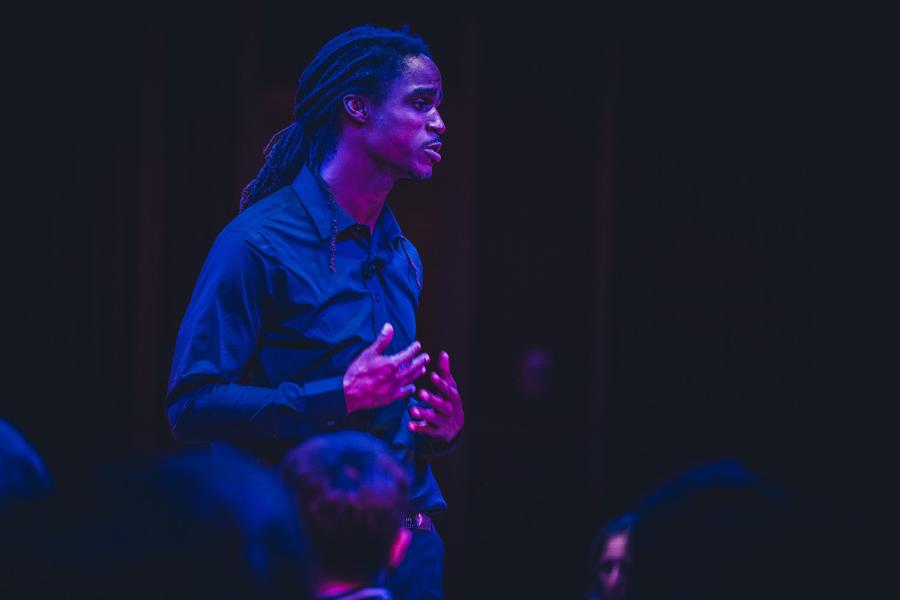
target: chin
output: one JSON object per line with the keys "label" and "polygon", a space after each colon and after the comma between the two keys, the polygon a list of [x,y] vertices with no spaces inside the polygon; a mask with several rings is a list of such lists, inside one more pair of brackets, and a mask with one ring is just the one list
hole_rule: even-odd
{"label": "chin", "polygon": [[426,170],[420,170],[410,171],[409,178],[414,181],[427,181],[431,179],[433,174],[432,168],[431,170],[430,168]]}

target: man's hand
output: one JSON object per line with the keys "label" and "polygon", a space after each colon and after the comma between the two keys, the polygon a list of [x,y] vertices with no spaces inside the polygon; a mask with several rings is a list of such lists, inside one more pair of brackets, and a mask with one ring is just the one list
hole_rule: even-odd
{"label": "man's hand", "polygon": [[423,389],[419,391],[419,398],[432,408],[411,407],[410,414],[413,418],[409,423],[409,429],[414,432],[425,434],[449,443],[460,433],[464,425],[464,413],[462,407],[461,398],[455,381],[450,371],[450,361],[447,352],[441,352],[438,360],[437,371],[431,373],[431,379],[435,386],[437,392],[429,392]]}
{"label": "man's hand", "polygon": [[412,383],[418,378],[425,374],[426,366],[430,359],[428,354],[420,354],[421,345],[417,340],[397,354],[386,356],[382,354],[393,338],[394,331],[391,323],[386,323],[375,341],[360,354],[350,365],[343,379],[344,395],[348,413],[385,406],[399,399],[414,393],[416,388]]}

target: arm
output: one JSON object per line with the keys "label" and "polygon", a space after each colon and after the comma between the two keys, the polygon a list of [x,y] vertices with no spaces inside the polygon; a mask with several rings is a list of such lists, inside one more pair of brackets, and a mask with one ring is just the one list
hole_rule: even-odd
{"label": "arm", "polygon": [[278,437],[297,434],[327,421],[340,419],[346,415],[342,378],[337,377],[301,384],[285,382],[275,389],[239,384],[245,367],[256,352],[256,345],[265,314],[272,304],[271,274],[265,259],[241,233],[225,232],[217,238],[203,267],[178,334],[167,398],[167,415],[173,435],[183,441],[231,440]]}
{"label": "arm", "polygon": [[323,430],[326,422],[342,420],[348,413],[386,405],[413,392],[412,381],[424,374],[428,358],[417,341],[395,355],[383,355],[393,336],[393,328],[387,323],[378,338],[353,361],[343,375],[304,383],[284,382],[274,389],[240,384],[246,366],[256,352],[256,345],[265,315],[272,310],[273,297],[270,272],[266,260],[240,233],[225,233],[217,239],[203,268],[179,332],[168,395],[168,419],[174,437],[186,441],[234,440],[308,436]]}

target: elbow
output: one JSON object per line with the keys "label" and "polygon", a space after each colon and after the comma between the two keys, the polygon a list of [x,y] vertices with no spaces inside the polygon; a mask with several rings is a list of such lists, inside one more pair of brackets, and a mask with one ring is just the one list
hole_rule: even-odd
{"label": "elbow", "polygon": [[194,400],[188,393],[182,392],[168,397],[167,408],[167,420],[170,432],[172,436],[176,441],[190,443],[208,441],[202,438],[201,432],[197,431],[194,422],[191,416]]}

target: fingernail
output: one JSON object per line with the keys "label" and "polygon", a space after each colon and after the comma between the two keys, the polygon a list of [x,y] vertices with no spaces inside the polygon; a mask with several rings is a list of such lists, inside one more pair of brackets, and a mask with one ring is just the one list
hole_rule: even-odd
{"label": "fingernail", "polygon": [[382,334],[386,334],[388,331],[390,327],[390,324],[386,322],[383,326],[381,332]]}
{"label": "fingernail", "polygon": [[423,355],[424,357],[424,362],[427,363],[430,361],[430,357],[427,353]]}

